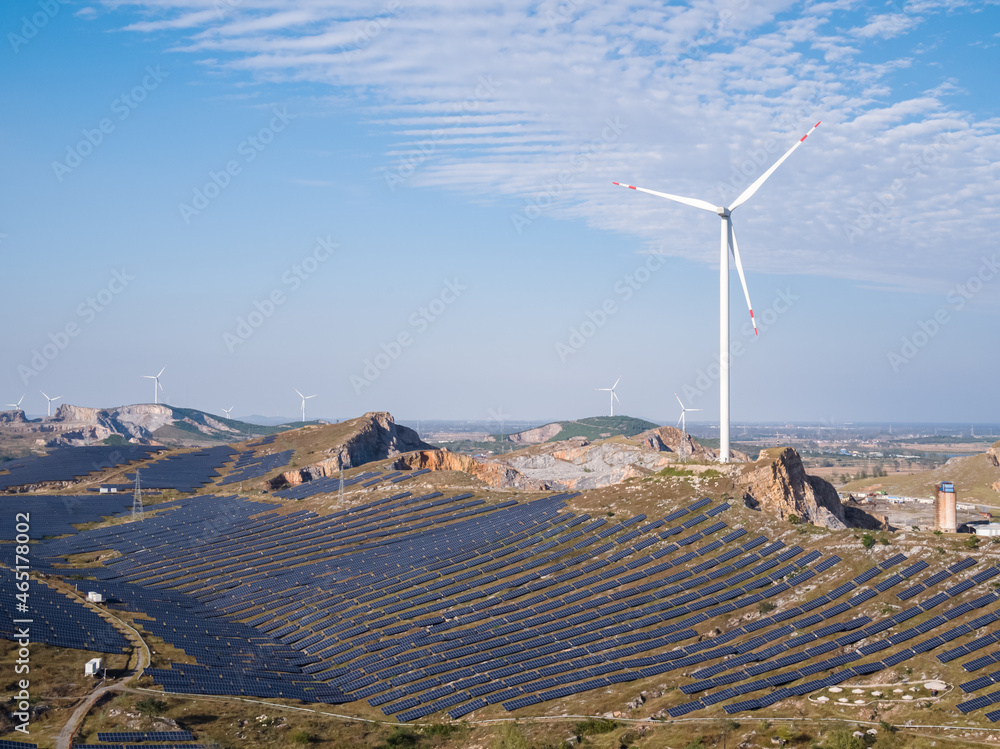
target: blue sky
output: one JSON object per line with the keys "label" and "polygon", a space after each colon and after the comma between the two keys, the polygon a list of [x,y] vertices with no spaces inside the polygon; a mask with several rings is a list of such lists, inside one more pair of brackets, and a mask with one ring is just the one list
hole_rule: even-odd
{"label": "blue sky", "polygon": [[730,201],[816,122],[824,123],[734,217],[761,335],[753,338],[735,272],[732,276],[733,421],[997,421],[998,209],[998,6],[993,3],[934,0],[905,3],[732,1],[679,3],[471,2],[208,0],[18,2],[0,8],[0,166],[0,255],[4,351],[0,399],[44,413],[43,390],[78,405],[109,406],[150,400],[148,379],[163,366],[166,401],[218,413],[293,415],[299,402],[292,388],[316,394],[308,414],[336,419],[386,409],[403,419],[573,418],[604,412],[604,388],[621,375],[622,412],[663,421],[676,420],[674,392],[685,393],[707,422],[718,418],[718,390],[711,373],[718,347],[718,218],[697,210],[610,185],[619,181],[720,203]]}

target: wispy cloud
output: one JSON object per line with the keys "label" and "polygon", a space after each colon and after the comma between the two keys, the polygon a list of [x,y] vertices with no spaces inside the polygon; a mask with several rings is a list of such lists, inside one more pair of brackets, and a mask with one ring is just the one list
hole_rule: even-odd
{"label": "wispy cloud", "polygon": [[[357,91],[372,114],[370,124],[396,136],[384,158],[386,169],[433,138],[434,146],[406,186],[460,190],[478,200],[514,195],[528,201],[570,169],[573,176],[552,193],[548,214],[635,236],[670,254],[711,262],[712,232],[703,216],[646,195],[614,189],[612,179],[721,202],[732,198],[818,119],[824,126],[740,213],[741,245],[754,271],[809,272],[912,286],[934,283],[959,256],[977,257],[1000,217],[994,194],[1000,151],[999,122],[953,107],[955,85],[929,81],[925,91],[899,87],[897,75],[913,65],[913,54],[881,52],[884,39],[903,39],[942,14],[977,11],[978,6],[958,0],[928,0],[878,8],[854,1],[694,0],[685,5],[561,0],[481,2],[432,0],[424,2],[301,0],[292,12],[281,0],[113,0],[145,16],[122,24],[134,32],[172,32],[170,44],[236,81],[309,82]],[[891,188],[895,197],[861,233],[852,230]],[[627,127],[618,139],[595,150],[610,117]]]}

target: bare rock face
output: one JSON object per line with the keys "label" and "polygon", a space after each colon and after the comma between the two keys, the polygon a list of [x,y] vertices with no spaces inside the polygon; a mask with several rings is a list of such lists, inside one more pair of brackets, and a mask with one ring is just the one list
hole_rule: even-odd
{"label": "bare rock face", "polygon": [[791,448],[763,450],[758,460],[747,466],[737,478],[738,485],[744,492],[744,500],[748,506],[773,514],[786,519],[792,514],[816,525],[832,529],[842,529],[848,526],[844,508],[834,487],[820,478],[808,476],[797,452]]}
{"label": "bare rock face", "polygon": [[645,431],[631,438],[649,449],[661,452],[672,452],[687,458],[702,461],[709,461],[717,458],[715,452],[702,446],[688,434],[674,427],[667,426]]}
{"label": "bare rock face", "polygon": [[676,461],[676,455],[654,451],[645,446],[611,440],[591,444],[580,438],[543,445],[526,452],[500,456],[494,459],[509,466],[533,481],[545,484],[552,489],[578,491],[603,487],[663,469]]}
{"label": "bare rock face", "polygon": [[0,424],[23,424],[27,423],[24,412],[20,410],[9,410],[7,411],[0,411]]}
{"label": "bare rock face", "polygon": [[408,452],[420,450],[434,451],[434,447],[422,441],[414,430],[396,424],[391,414],[384,412],[369,412],[359,419],[358,430],[341,443],[326,450],[330,457],[310,466],[286,472],[271,481],[272,489],[297,485],[309,480],[336,475],[341,470],[392,457]]}
{"label": "bare rock face", "polygon": [[[718,458],[717,451],[703,446],[689,434],[671,426],[664,426],[640,433],[631,439],[655,451],[676,453],[680,459],[693,460],[697,462],[715,462]],[[739,463],[750,462],[749,456],[737,450],[731,450],[730,461]]]}
{"label": "bare rock face", "polygon": [[497,488],[512,488],[532,490],[546,490],[552,488],[545,482],[530,480],[520,472],[509,466],[495,461],[479,461],[471,457],[446,451],[432,449],[409,453],[400,457],[392,466],[396,469],[408,469],[413,470],[428,469],[432,471],[461,471],[481,480],[489,486]]}
{"label": "bare rock face", "polygon": [[518,433],[509,435],[506,441],[516,444],[539,444],[547,442],[557,436],[562,430],[562,425],[558,423],[553,423],[544,426]]}
{"label": "bare rock face", "polygon": [[986,451],[986,456],[989,462],[995,467],[1000,467],[1000,442],[997,442]]}

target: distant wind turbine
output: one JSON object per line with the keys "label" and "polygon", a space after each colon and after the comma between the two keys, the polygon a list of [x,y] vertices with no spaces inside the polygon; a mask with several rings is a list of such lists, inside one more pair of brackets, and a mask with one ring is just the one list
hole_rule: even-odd
{"label": "distant wind turbine", "polygon": [[47,399],[48,403],[48,408],[47,415],[51,417],[51,406],[53,402],[62,398],[62,396],[50,397],[46,395],[43,391],[40,391],[43,396]]}
{"label": "distant wind turbine", "polygon": [[158,404],[158,392],[163,390],[162,386],[159,381],[159,379],[165,369],[165,365],[156,376],[144,375],[140,378],[153,379],[154,381],[154,404]]}
{"label": "distant wind turbine", "polygon": [[731,213],[749,199],[775,171],[805,140],[821,123],[817,123],[779,159],[738,196],[730,206],[718,206],[703,200],[659,192],[617,182],[612,183],[718,214],[721,220],[720,289],[720,446],[719,461],[725,463],[730,460],[730,360],[729,331],[730,327],[729,302],[729,254],[733,255],[756,334],[757,329],[737,243],[733,229]]}
{"label": "distant wind turbine", "polygon": [[16,411],[21,409],[21,403],[23,400],[24,396],[23,394],[16,404],[9,403],[5,405],[9,406],[12,409]]}
{"label": "distant wind turbine", "polygon": [[305,396],[298,390],[293,388],[300,397],[302,399],[301,404],[301,420],[303,423],[306,421],[305,414],[305,404],[306,400],[316,397],[316,395]]}
{"label": "distant wind turbine", "polygon": [[685,416],[687,411],[701,411],[704,409],[698,408],[686,408],[676,393],[675,392],[675,397],[680,405],[681,407],[681,413],[677,425],[686,435],[686,421]]}
{"label": "distant wind turbine", "polygon": [[234,408],[235,407],[231,407],[228,409],[222,409],[225,414],[227,419],[231,419],[231,412]]}
{"label": "distant wind turbine", "polygon": [[614,416],[614,404],[616,400],[620,403],[620,400],[616,394],[615,389],[621,380],[620,376],[611,388],[597,388],[596,391],[608,391],[610,394],[610,416]]}

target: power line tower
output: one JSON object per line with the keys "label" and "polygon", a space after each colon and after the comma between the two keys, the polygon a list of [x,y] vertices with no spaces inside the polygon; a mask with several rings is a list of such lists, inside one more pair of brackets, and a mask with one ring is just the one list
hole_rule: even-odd
{"label": "power line tower", "polygon": [[141,493],[139,469],[136,470],[136,471],[132,511],[132,521],[144,519],[144,512]]}

